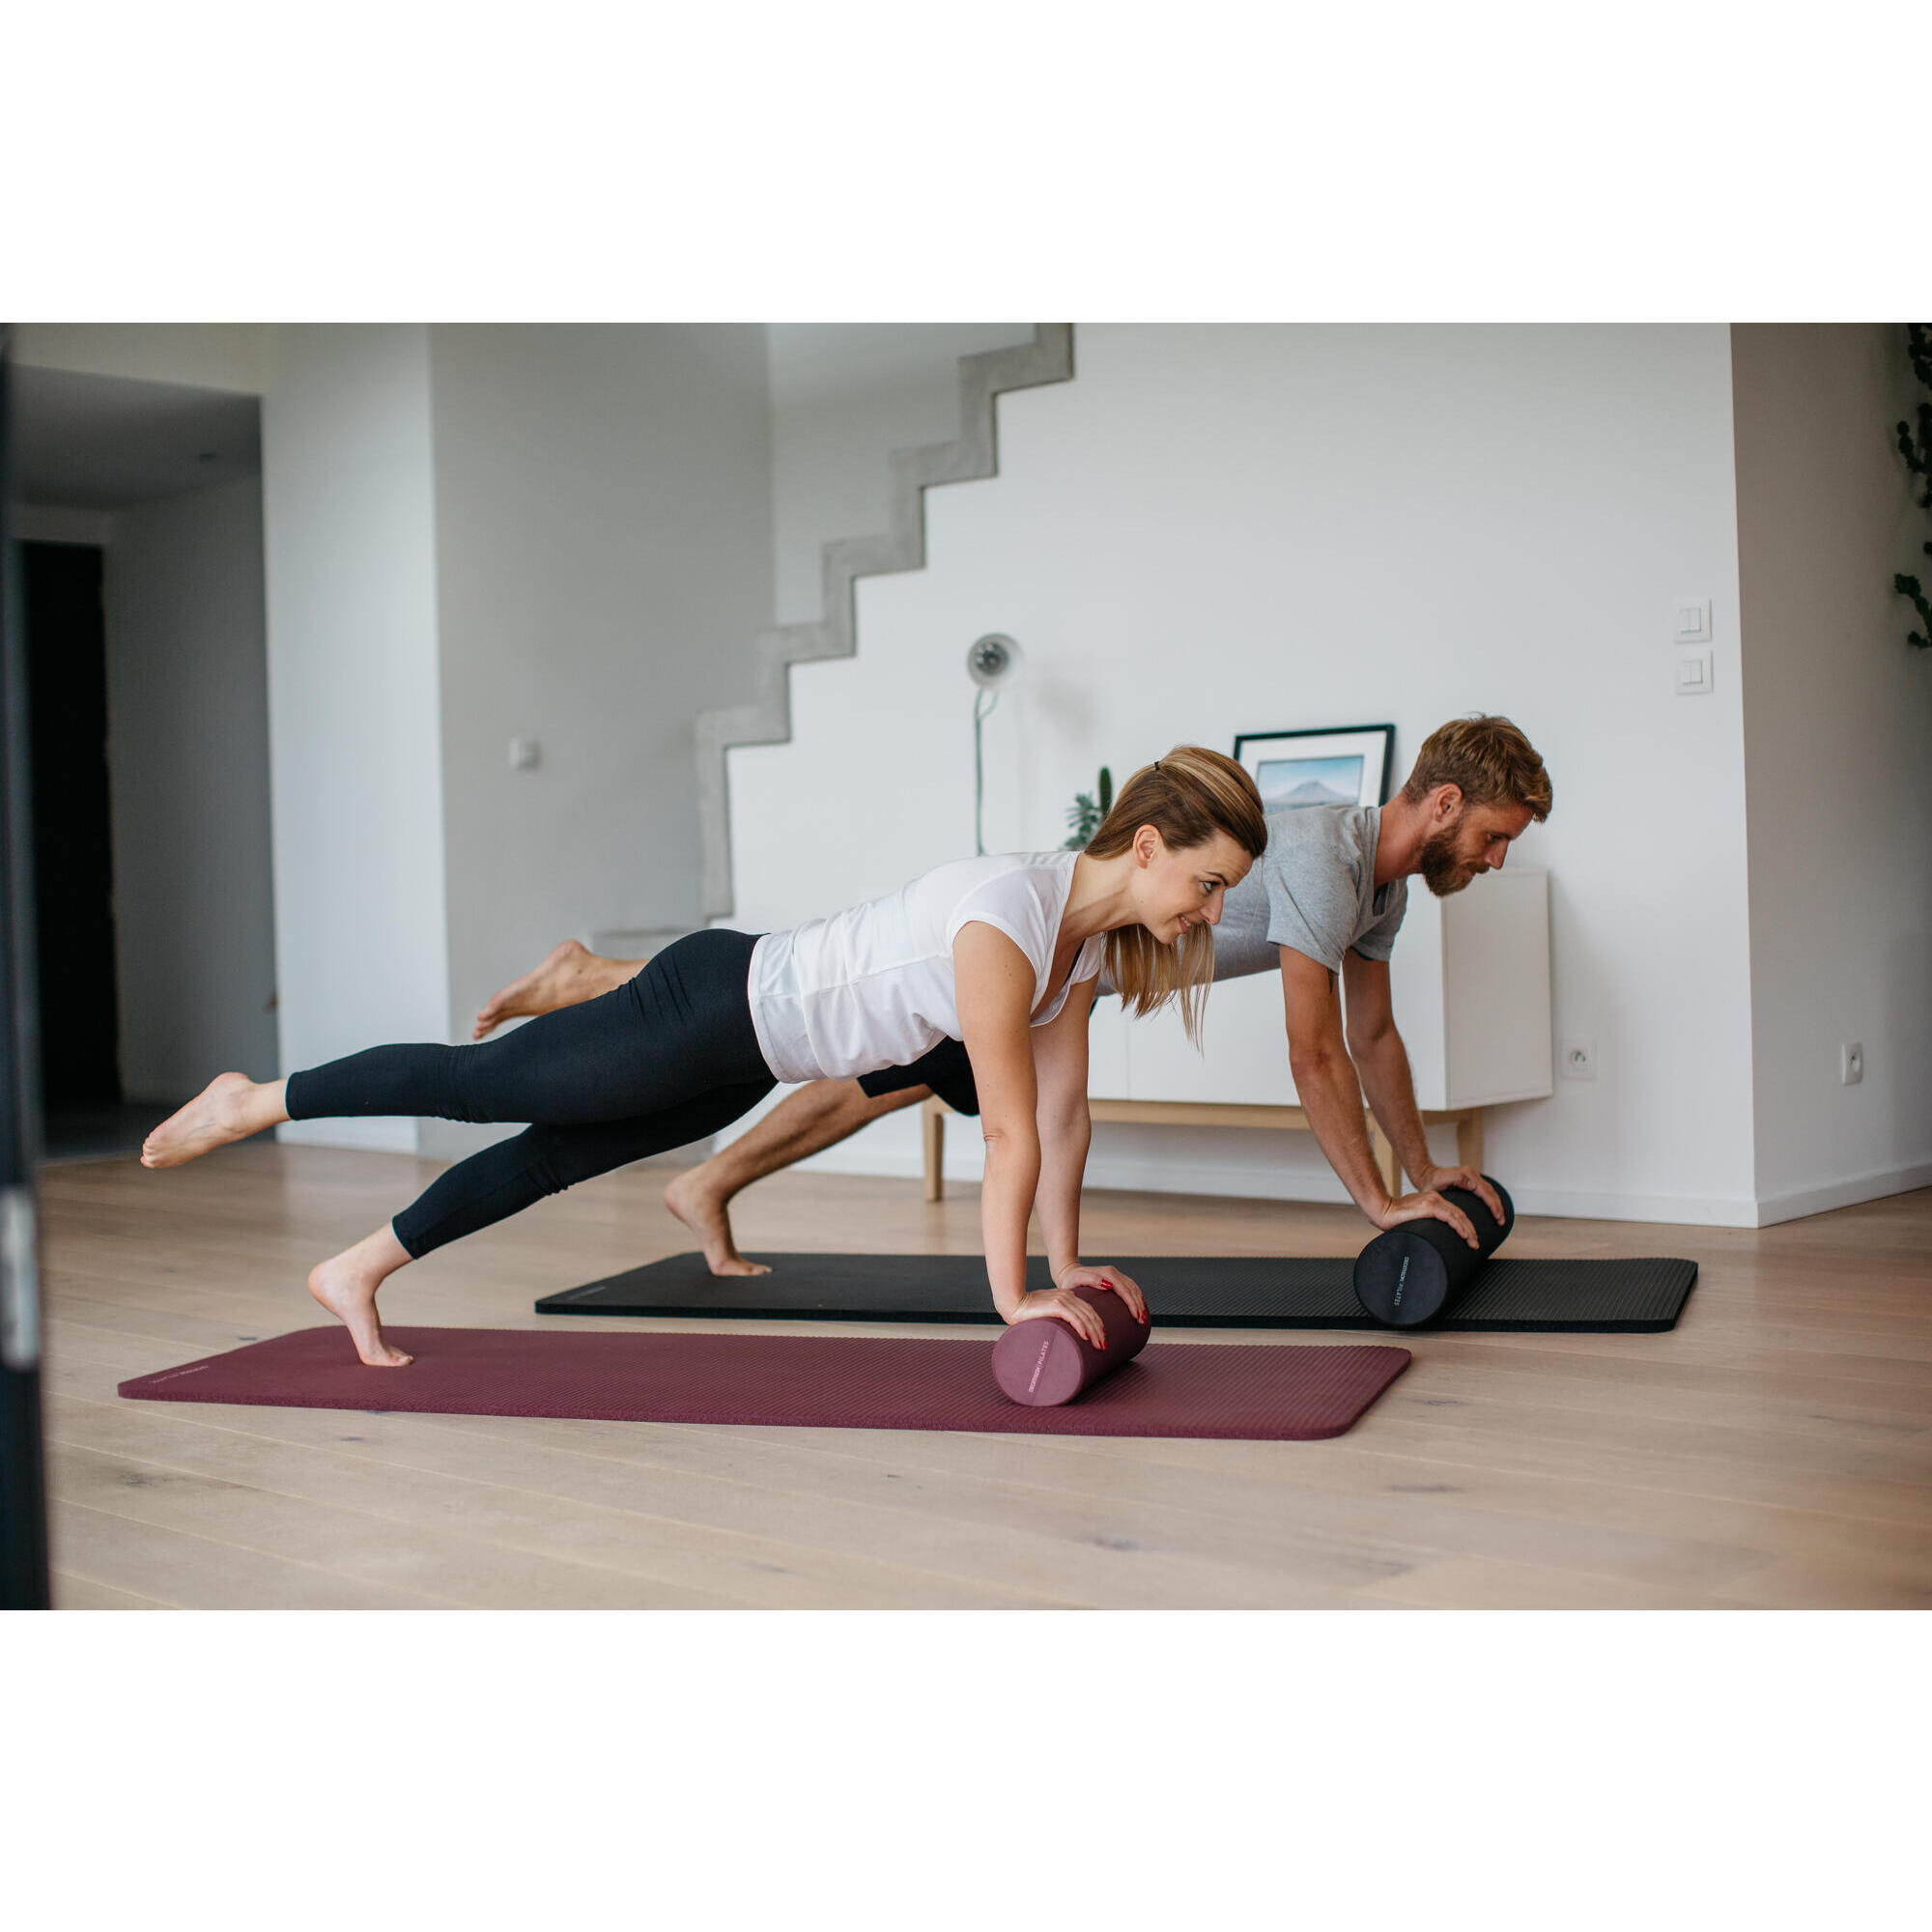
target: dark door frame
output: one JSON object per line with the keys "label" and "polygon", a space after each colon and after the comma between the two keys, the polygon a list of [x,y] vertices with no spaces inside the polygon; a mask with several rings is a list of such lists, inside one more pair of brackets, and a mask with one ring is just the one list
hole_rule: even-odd
{"label": "dark door frame", "polygon": [[40,1376],[40,1282],[34,1168],[42,1147],[37,992],[35,977],[29,738],[19,582],[12,534],[13,474],[10,330],[0,324],[0,1022],[6,1029],[0,1043],[0,1608],[48,1608],[50,1601]]}

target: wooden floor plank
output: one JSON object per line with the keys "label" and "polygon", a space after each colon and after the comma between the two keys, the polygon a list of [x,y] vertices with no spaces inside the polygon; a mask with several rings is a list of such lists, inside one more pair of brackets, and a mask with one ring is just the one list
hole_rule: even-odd
{"label": "wooden floor plank", "polygon": [[448,1526],[491,1547],[493,1561],[506,1577],[540,1567],[549,1592],[583,1572],[610,1569],[617,1580],[589,1577],[579,1601],[590,1607],[609,1596],[633,1605],[646,1590],[688,1606],[912,1607],[928,1605],[943,1583],[950,1607],[1044,1607],[1051,1601],[972,1578],[943,1578],[889,1562],[825,1559],[794,1539],[742,1534],[663,1516],[645,1488],[606,1484],[596,1501],[566,1493],[514,1442],[500,1456],[477,1455],[467,1444],[437,1467],[446,1437],[403,1416],[349,1417],[329,1411],[180,1407],[160,1416],[154,1406],[90,1404],[57,1393],[49,1408],[53,1437],[116,1454],[138,1442],[176,1467],[239,1480],[426,1530]]}
{"label": "wooden floor plank", "polygon": [[265,1554],[218,1536],[205,1536],[175,1530],[119,1511],[100,1510],[49,1487],[49,1531],[53,1568],[72,1570],[113,1587],[190,1608],[454,1608],[453,1601],[346,1577],[305,1562]]}
{"label": "wooden floor plank", "polygon": [[177,1608],[181,1605],[108,1585],[68,1571],[54,1571],[51,1579],[52,1607],[61,1610],[149,1610]]}

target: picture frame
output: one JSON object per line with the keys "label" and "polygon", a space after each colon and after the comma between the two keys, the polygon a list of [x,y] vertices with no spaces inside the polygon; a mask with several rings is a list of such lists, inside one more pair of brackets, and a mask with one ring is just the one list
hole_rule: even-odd
{"label": "picture frame", "polygon": [[1319,805],[1382,806],[1387,803],[1393,761],[1394,724],[1383,724],[1237,734],[1233,755],[1255,780],[1266,812],[1272,813]]}

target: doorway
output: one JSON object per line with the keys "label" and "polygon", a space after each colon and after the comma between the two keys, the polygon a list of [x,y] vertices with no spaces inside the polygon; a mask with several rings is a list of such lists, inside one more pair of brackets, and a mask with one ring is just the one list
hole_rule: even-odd
{"label": "doorway", "polygon": [[19,546],[28,681],[43,1100],[49,1154],[72,1151],[74,1143],[120,1132],[123,1102],[114,917],[102,551],[87,545],[29,541]]}

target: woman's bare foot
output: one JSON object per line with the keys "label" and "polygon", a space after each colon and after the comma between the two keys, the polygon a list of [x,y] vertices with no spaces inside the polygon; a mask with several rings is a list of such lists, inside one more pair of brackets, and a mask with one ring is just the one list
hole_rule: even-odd
{"label": "woman's bare foot", "polygon": [[647,961],[614,961],[594,953],[573,938],[560,943],[536,968],[493,994],[476,1015],[471,1040],[481,1040],[507,1019],[537,1016],[598,996],[630,980]]}
{"label": "woman's bare foot", "polygon": [[725,1206],[730,1197],[700,1181],[702,1167],[682,1173],[667,1186],[664,1197],[667,1208],[698,1237],[710,1271],[717,1276],[749,1276],[771,1272],[769,1266],[748,1261],[736,1249]]}
{"label": "woman's bare foot", "polygon": [[285,1081],[256,1083],[237,1071],[220,1074],[195,1098],[156,1128],[145,1140],[140,1159],[147,1168],[165,1168],[181,1165],[218,1147],[245,1137],[288,1119],[284,1101]]}
{"label": "woman's bare foot", "polygon": [[317,1265],[308,1276],[309,1293],[322,1306],[345,1323],[361,1361],[368,1366],[398,1368],[410,1364],[414,1357],[385,1342],[376,1306],[377,1292],[395,1264],[384,1265],[389,1256],[379,1251],[384,1240],[407,1261],[408,1257],[387,1228],[353,1248]]}

